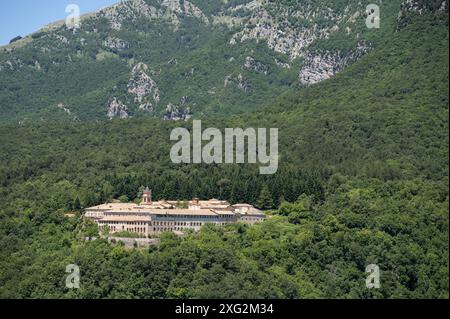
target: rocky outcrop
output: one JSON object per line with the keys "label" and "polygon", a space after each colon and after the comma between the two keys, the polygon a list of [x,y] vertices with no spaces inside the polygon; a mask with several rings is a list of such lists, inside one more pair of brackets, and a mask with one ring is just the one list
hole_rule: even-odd
{"label": "rocky outcrop", "polygon": [[130,78],[127,86],[128,88],[128,93],[133,94],[135,103],[139,105],[139,109],[145,111],[151,111],[156,104],[160,101],[160,91],[156,83],[149,75],[149,68],[145,63],[140,62],[135,65],[132,70]]}
{"label": "rocky outcrop", "polygon": [[109,105],[107,111],[107,116],[110,120],[117,117],[122,119],[127,118],[129,117],[128,112],[128,107],[115,97],[112,102]]}
{"label": "rocky outcrop", "polygon": [[3,62],[0,62],[0,71],[7,70],[14,71],[19,69],[23,67],[24,65],[23,61],[20,59],[14,59],[10,60],[7,60]]}
{"label": "rocky outcrop", "polygon": [[300,83],[307,85],[318,83],[324,80],[328,79],[336,74],[368,52],[370,48],[367,44],[359,44],[356,49],[344,53],[340,51],[310,52],[305,58],[304,65],[300,71],[299,78]]}
{"label": "rocky outcrop", "polygon": [[124,21],[134,21],[140,17],[149,18],[161,18],[167,20],[176,27],[180,24],[178,17],[183,16],[187,16],[196,18],[200,20],[204,23],[209,24],[209,21],[205,14],[196,6],[191,2],[179,0],[158,0],[158,4],[154,6],[150,5],[144,0],[132,0],[128,1],[125,1],[113,6],[104,9],[99,12],[99,16],[107,18],[109,21],[112,29],[121,31]]}
{"label": "rocky outcrop", "polygon": [[36,60],[34,63],[33,68],[39,71],[43,69],[42,68],[39,62],[39,61]]}
{"label": "rocky outcrop", "polygon": [[104,17],[108,19],[110,23],[111,28],[115,30],[121,30],[123,22],[130,19],[135,20],[138,16],[149,17],[147,18],[155,17],[159,16],[158,10],[154,7],[149,5],[143,0],[135,0],[131,1],[125,1],[99,11],[99,17]]}
{"label": "rocky outcrop", "polygon": [[71,115],[71,111],[69,107],[63,103],[59,103],[57,106],[58,108],[62,110],[66,113],[70,115]]}
{"label": "rocky outcrop", "polygon": [[405,0],[401,5],[401,12],[405,13],[410,12],[415,12],[419,14],[422,14],[426,12],[446,12],[448,9],[448,0],[444,0],[440,2],[439,1],[419,0]]}
{"label": "rocky outcrop", "polygon": [[183,96],[182,98],[181,96],[179,103],[176,105],[172,103],[168,104],[165,111],[164,120],[176,121],[183,120],[187,120],[191,118],[192,116],[192,112],[189,106],[191,99],[187,96]]}
{"label": "rocky outcrop", "polygon": [[[223,16],[232,16],[238,12],[246,17],[242,22],[243,27],[241,31],[235,33],[230,41],[230,45],[254,39],[258,41],[263,40],[267,41],[267,46],[277,52],[289,55],[292,60],[302,55],[305,49],[317,40],[326,38],[334,31],[330,28],[314,22],[325,17],[331,23],[337,23],[345,18],[345,15],[339,12],[334,12],[329,8],[317,8],[313,9],[311,5],[297,6],[280,5],[275,2],[264,0],[255,0],[246,4],[233,7],[229,9],[223,14],[221,19],[214,19],[217,21],[225,20]],[[289,21],[293,18],[305,21],[304,26],[300,25],[294,25]],[[273,12],[277,12],[275,17]]]}
{"label": "rocky outcrop", "polygon": [[164,120],[171,121],[189,120],[192,116],[192,112],[188,106],[176,105],[169,103],[166,108],[164,116]]}
{"label": "rocky outcrop", "polygon": [[184,107],[188,105],[191,101],[191,100],[188,96],[184,96],[182,97],[181,97],[180,101],[180,105]]}
{"label": "rocky outcrop", "polygon": [[233,81],[232,75],[227,75],[224,80],[224,86],[225,88],[229,86]]}
{"label": "rocky outcrop", "polygon": [[291,67],[292,66],[288,63],[283,62],[278,60],[278,59],[275,58],[275,63],[278,67],[286,69],[290,69]]}
{"label": "rocky outcrop", "polygon": [[444,13],[448,12],[449,5],[447,0],[440,1],[420,0],[407,0],[402,3],[400,11],[397,20],[397,31],[399,31],[406,27],[409,23],[409,18],[412,14],[416,14],[421,15],[427,13]]}
{"label": "rocky outcrop", "polygon": [[142,111],[147,112],[151,112],[155,109],[154,108],[152,104],[147,102],[147,103],[140,104],[139,106],[139,110]]}
{"label": "rocky outcrop", "polygon": [[129,43],[121,39],[113,37],[109,37],[103,42],[103,46],[112,50],[113,51],[122,51],[129,48]]}
{"label": "rocky outcrop", "polygon": [[234,77],[231,75],[226,76],[224,80],[224,86],[225,88],[233,84],[235,84],[237,87],[239,89],[247,93],[247,92],[251,91],[251,86],[241,73],[236,77]]}
{"label": "rocky outcrop", "polygon": [[166,63],[169,65],[178,65],[178,60],[176,58],[172,58]]}
{"label": "rocky outcrop", "polygon": [[199,19],[206,24],[209,24],[209,20],[203,12],[196,6],[192,3],[188,1],[172,0],[163,0],[160,6],[166,7],[169,12],[181,16],[186,16],[193,17]]}
{"label": "rocky outcrop", "polygon": [[69,40],[65,36],[55,33],[50,34],[57,40],[60,42],[64,44],[68,44],[69,42]]}
{"label": "rocky outcrop", "polygon": [[237,84],[239,89],[247,93],[248,92],[251,90],[251,86],[250,85],[243,76],[242,74],[239,74],[237,80],[238,81]]}
{"label": "rocky outcrop", "polygon": [[255,71],[255,72],[267,75],[269,72],[269,67],[260,62],[255,60],[253,57],[249,56],[247,56],[244,65],[244,67],[251,70]]}

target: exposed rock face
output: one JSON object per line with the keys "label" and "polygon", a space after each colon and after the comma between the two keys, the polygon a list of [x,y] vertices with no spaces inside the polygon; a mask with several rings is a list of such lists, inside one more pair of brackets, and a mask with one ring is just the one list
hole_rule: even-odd
{"label": "exposed rock face", "polygon": [[123,22],[129,19],[136,19],[137,16],[152,17],[157,17],[158,13],[156,8],[148,5],[144,0],[135,0],[131,1],[126,1],[104,9],[99,12],[99,16],[107,18],[110,22],[111,28],[115,30],[121,30]]}
{"label": "exposed rock face", "polygon": [[[214,24],[222,24],[233,30],[239,25],[238,31],[233,34],[229,43],[233,45],[251,40],[265,41],[270,49],[288,56],[291,61],[300,57],[305,57],[305,64],[300,73],[300,81],[305,84],[317,83],[332,76],[357,59],[367,51],[360,46],[346,56],[344,52],[324,52],[318,53],[312,52],[313,45],[322,40],[327,40],[334,32],[344,32],[348,37],[353,37],[353,26],[362,18],[361,14],[367,6],[361,2],[340,7],[324,4],[320,6],[306,2],[301,6],[297,3],[290,5],[268,0],[254,0],[243,4],[229,7],[214,17]],[[249,56],[245,63],[245,67],[254,71],[265,74],[270,71]],[[291,68],[290,63],[282,62],[275,59],[276,65],[280,68],[287,69]],[[239,88],[247,92],[249,88],[241,78]],[[224,82],[224,86],[228,86],[233,80],[232,76],[227,76]]]}
{"label": "exposed rock face", "polygon": [[188,16],[197,18],[201,20],[206,24],[209,24],[209,20],[203,12],[196,6],[190,2],[186,1],[174,0],[163,0],[161,4],[162,6],[166,7],[168,11],[176,15],[183,16]]}
{"label": "exposed rock face", "polygon": [[176,58],[172,58],[166,63],[169,65],[178,65],[178,60]]}
{"label": "exposed rock face", "polygon": [[192,117],[192,113],[190,108],[188,105],[190,102],[190,98],[187,96],[182,96],[178,105],[174,105],[172,102],[167,105],[164,117],[164,120],[169,120],[173,121],[186,120],[190,119]]}
{"label": "exposed rock face", "polygon": [[227,75],[224,80],[224,86],[225,88],[228,87],[229,84],[233,82],[232,75]]}
{"label": "exposed rock face", "polygon": [[42,68],[39,62],[39,61],[36,60],[34,63],[33,69],[34,68],[37,70],[41,70]]}
{"label": "exposed rock face", "polygon": [[139,109],[140,111],[151,112],[155,109],[154,108],[152,104],[147,102],[148,103],[144,103],[139,105]]}
{"label": "exposed rock face", "polygon": [[64,44],[68,44],[69,42],[69,40],[64,36],[54,33],[52,35],[59,41]]}
{"label": "exposed rock face", "polygon": [[184,107],[180,105],[175,105],[171,103],[169,103],[166,108],[166,111],[164,116],[164,120],[176,121],[183,120],[187,120],[191,118],[192,117],[192,113],[189,107]]}
{"label": "exposed rock face", "polygon": [[328,79],[344,69],[347,66],[355,61],[368,52],[369,46],[360,43],[356,49],[348,53],[343,53],[339,51],[333,52],[328,51],[324,52],[312,52],[307,55],[305,59],[304,65],[300,71],[299,80],[302,84],[309,85],[317,83],[322,81]]}
{"label": "exposed rock face", "polygon": [[103,46],[104,46],[114,51],[122,51],[129,48],[129,44],[125,41],[121,39],[112,37],[109,37],[104,41]]}
{"label": "exposed rock face", "polygon": [[128,93],[134,95],[135,103],[139,104],[139,109],[142,110],[149,111],[153,110],[153,106],[160,101],[160,92],[158,87],[155,81],[148,75],[149,69],[147,65],[141,62],[133,67],[128,85]]}
{"label": "exposed rock face", "polygon": [[267,75],[269,71],[269,67],[260,62],[255,60],[253,57],[249,56],[247,56],[244,65],[244,67],[251,70],[255,71],[255,72]]}
{"label": "exposed rock face", "polygon": [[240,74],[235,78],[231,75],[226,76],[224,80],[224,87],[227,87],[231,84],[236,84],[239,89],[247,93],[248,92],[251,90],[251,86],[247,81],[242,74]]}
{"label": "exposed rock face", "polygon": [[278,67],[286,69],[290,69],[291,67],[289,63],[285,63],[280,61],[276,59],[275,58],[275,62]]}
{"label": "exposed rock face", "polygon": [[8,60],[4,62],[0,63],[0,71],[6,70],[7,69],[11,71],[14,71],[23,67],[24,65],[23,61],[20,59],[14,59],[12,60]]}
{"label": "exposed rock face", "polygon": [[71,113],[71,112],[70,108],[63,103],[59,103],[57,106],[58,108],[62,110],[66,113],[70,115]]}
{"label": "exposed rock face", "polygon": [[187,106],[190,102],[190,98],[187,96],[183,96],[180,100],[180,105],[183,106]]}
{"label": "exposed rock face", "polygon": [[115,97],[108,107],[107,111],[107,115],[109,119],[114,119],[112,118],[118,117],[123,119],[129,117],[128,112],[128,107],[119,100]]}
{"label": "exposed rock face", "polygon": [[442,2],[438,2],[426,0],[407,0],[401,4],[401,8],[397,20],[397,31],[401,30],[407,26],[409,22],[408,16],[412,13],[421,15],[425,13],[436,12],[434,13],[439,13],[439,12],[443,13],[447,12],[449,7],[448,0],[443,0]]}
{"label": "exposed rock face", "polygon": [[243,91],[245,92],[249,92],[251,89],[250,85],[249,84],[243,76],[242,74],[239,74],[237,79],[238,81],[238,88]]}
{"label": "exposed rock face", "polygon": [[122,2],[114,6],[104,9],[99,12],[99,16],[107,18],[110,22],[111,28],[115,30],[121,30],[123,22],[127,20],[135,21],[138,17],[151,18],[164,18],[177,27],[180,23],[178,16],[188,16],[200,19],[204,23],[209,24],[209,20],[199,8],[193,4],[187,1],[173,0],[158,0],[158,8],[148,4],[143,0],[132,0],[128,1]]}
{"label": "exposed rock face", "polygon": [[[314,23],[309,26],[297,27],[290,24],[289,19],[291,17],[302,19],[309,22],[315,21],[316,17],[325,17],[331,21],[340,21],[345,17],[337,12],[332,12],[327,8],[323,8],[323,13],[312,9],[311,5],[305,5],[301,9],[288,6],[279,6],[274,2],[266,0],[254,0],[254,1],[228,9],[222,16],[232,16],[236,11],[245,12],[248,18],[245,22],[244,26],[242,30],[234,34],[230,42],[231,45],[253,39],[260,40],[266,40],[269,48],[273,49],[274,51],[289,55],[292,60],[300,56],[305,49],[318,39],[322,39],[328,37],[333,30],[326,27],[320,27],[318,23]],[[271,9],[278,9],[276,18],[270,13]]]}
{"label": "exposed rock face", "polygon": [[440,2],[431,1],[427,0],[407,0],[401,4],[401,12],[415,12],[421,14],[422,14],[426,12],[445,12],[448,8],[448,0],[444,0]]}

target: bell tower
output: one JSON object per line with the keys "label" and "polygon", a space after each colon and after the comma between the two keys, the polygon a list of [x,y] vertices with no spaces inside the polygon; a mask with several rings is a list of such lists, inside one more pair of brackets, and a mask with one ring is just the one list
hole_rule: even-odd
{"label": "bell tower", "polygon": [[143,199],[142,204],[145,205],[151,205],[152,203],[152,190],[150,190],[147,186],[146,188],[143,192]]}

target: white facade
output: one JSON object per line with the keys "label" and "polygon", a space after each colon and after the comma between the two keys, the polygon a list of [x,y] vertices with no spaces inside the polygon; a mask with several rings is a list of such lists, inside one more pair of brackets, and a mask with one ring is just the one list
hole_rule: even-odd
{"label": "white facade", "polygon": [[167,201],[151,202],[151,191],[147,189],[144,201],[139,205],[132,203],[109,203],[85,209],[85,217],[95,221],[101,230],[106,230],[110,233],[127,232],[136,233],[146,237],[164,232],[171,231],[178,233],[190,230],[198,231],[206,224],[213,224],[218,226],[222,226],[232,223],[241,222],[249,224],[253,224],[261,222],[265,219],[265,215],[251,205],[245,204],[230,205],[228,202],[214,199],[206,201],[195,199],[187,203],[188,208],[184,209],[176,208],[178,202],[172,201]]}

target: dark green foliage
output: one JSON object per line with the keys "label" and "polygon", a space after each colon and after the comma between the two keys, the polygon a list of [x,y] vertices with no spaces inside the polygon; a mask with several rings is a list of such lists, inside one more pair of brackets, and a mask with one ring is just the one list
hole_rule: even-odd
{"label": "dark green foliage", "polygon": [[272,194],[267,186],[265,185],[262,189],[259,196],[256,206],[261,209],[269,209],[273,208],[273,203]]}
{"label": "dark green foliage", "polygon": [[11,39],[9,43],[11,44],[18,41],[22,39],[22,36],[16,36],[18,37],[13,37],[15,38]]}
{"label": "dark green foliage", "polygon": [[[77,124],[4,124],[0,128],[0,298],[17,298],[448,298],[449,207],[448,180],[448,15],[425,14],[413,18],[400,32],[392,32],[377,49],[331,80],[308,88],[294,89],[274,100],[267,101],[269,109],[248,116],[204,120],[203,127],[278,127],[280,131],[280,169],[274,176],[260,176],[256,165],[173,165],[169,158],[171,129],[180,125],[190,127],[191,123],[165,123],[149,119]],[[101,240],[86,242],[83,237],[96,237],[97,229],[77,218],[65,218],[63,213],[79,210],[123,195],[134,201],[141,197],[142,185],[154,188],[155,199],[172,198],[181,201],[194,197],[227,199],[233,202],[248,202],[266,208],[280,207],[271,218],[256,226],[232,225],[222,229],[208,226],[183,238],[164,233],[160,245],[147,250],[129,249]],[[373,262],[381,268],[381,290],[368,290],[365,286],[365,267]],[[76,263],[81,269],[81,290],[65,289],[65,266]],[[14,93],[1,91],[14,99]],[[25,89],[16,82],[17,91]]]}

